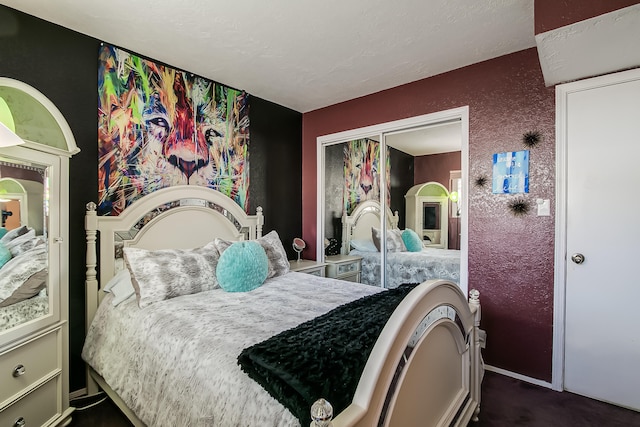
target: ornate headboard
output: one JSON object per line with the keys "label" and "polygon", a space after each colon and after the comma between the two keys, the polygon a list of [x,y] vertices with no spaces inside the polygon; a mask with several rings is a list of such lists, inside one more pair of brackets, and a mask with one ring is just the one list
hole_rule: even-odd
{"label": "ornate headboard", "polygon": [[[156,191],[136,201],[128,207],[118,216],[97,216],[95,202],[88,203],[85,224],[87,243],[86,263],[87,267],[87,325],[89,325],[102,298],[99,288],[108,282],[119,269],[123,268],[122,251],[123,247],[134,247],[152,250],[173,248],[185,249],[203,246],[218,237],[228,240],[243,240],[261,237],[264,220],[261,207],[256,208],[256,215],[249,215],[229,197],[213,189],[197,186],[173,186]],[[97,245],[99,233],[99,264],[97,254]],[[96,266],[100,271],[98,276]]]}
{"label": "ornate headboard", "polygon": [[[381,222],[381,213],[379,201],[373,200],[367,200],[357,205],[351,215],[343,215],[342,222],[342,245],[341,254],[349,254],[351,240],[359,239],[364,240],[372,240],[372,236],[371,227],[380,228]],[[397,211],[393,213],[386,205],[386,229],[398,228],[399,219],[399,215]]]}

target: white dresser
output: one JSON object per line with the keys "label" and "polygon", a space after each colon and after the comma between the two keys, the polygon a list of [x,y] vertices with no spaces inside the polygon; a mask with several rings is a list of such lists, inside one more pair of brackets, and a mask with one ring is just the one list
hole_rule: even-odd
{"label": "white dresser", "polygon": [[[27,283],[37,282],[45,289],[38,288],[37,295],[15,300],[15,292],[3,300],[7,306],[0,308],[0,339],[0,426],[15,427],[48,426],[64,426],[70,422],[73,409],[69,407],[68,270],[68,228],[69,158],[78,151],[71,130],[61,114],[46,97],[35,89],[19,81],[0,77],[0,95],[14,112],[16,133],[26,142],[20,145],[0,148],[0,186],[9,184],[1,181],[10,179],[17,183],[7,198],[18,201],[12,214],[21,220],[13,230],[25,227],[40,240],[38,262],[42,262],[42,268],[26,280],[7,280],[6,286],[25,288]],[[31,254],[26,247],[23,253],[16,252],[0,271],[5,278],[14,277],[8,262],[35,262],[33,257],[19,258]],[[28,303],[29,310],[17,310],[23,306]]]}
{"label": "white dresser", "polygon": [[335,255],[331,256],[326,256],[325,261],[327,264],[327,277],[329,277],[347,281],[360,282],[361,274],[361,265],[362,257],[349,255]]}
{"label": "white dresser", "polygon": [[291,271],[299,272],[318,276],[325,277],[325,270],[327,263],[317,262],[319,261],[300,259],[302,260],[289,260],[290,268]]}

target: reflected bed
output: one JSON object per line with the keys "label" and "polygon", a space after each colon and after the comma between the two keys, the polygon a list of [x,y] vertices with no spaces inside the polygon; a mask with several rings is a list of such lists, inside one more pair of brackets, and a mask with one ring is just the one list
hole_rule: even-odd
{"label": "reflected bed", "polygon": [[[410,283],[420,283],[426,280],[435,279],[444,279],[460,284],[460,251],[445,249],[424,247],[420,251],[410,252],[391,241],[391,237],[388,232],[387,241],[386,279],[385,288],[395,288],[401,284]],[[369,200],[359,204],[353,211],[351,215],[343,217],[343,240],[342,249],[345,254],[362,256],[362,265],[361,282],[369,285],[380,286],[381,282],[381,254],[378,248],[380,244],[374,244],[374,237],[377,233],[372,233],[372,227],[379,230],[381,222],[380,205],[378,201]],[[386,207],[386,229],[398,231],[398,216]]]}

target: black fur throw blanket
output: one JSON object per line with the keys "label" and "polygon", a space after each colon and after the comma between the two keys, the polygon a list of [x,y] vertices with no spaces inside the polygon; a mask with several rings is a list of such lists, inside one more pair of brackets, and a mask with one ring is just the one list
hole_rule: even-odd
{"label": "black fur throw blanket", "polygon": [[378,337],[395,308],[416,285],[406,285],[368,296],[338,307],[325,314],[243,350],[237,359],[241,368],[298,418],[302,426],[310,425],[310,408],[313,402],[322,396],[332,404],[336,415],[350,404],[367,360]]}

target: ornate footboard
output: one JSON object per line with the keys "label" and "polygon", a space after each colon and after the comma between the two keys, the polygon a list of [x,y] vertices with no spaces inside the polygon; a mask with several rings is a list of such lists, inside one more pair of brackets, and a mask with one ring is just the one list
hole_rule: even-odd
{"label": "ornate footboard", "polygon": [[396,309],[379,337],[363,372],[351,405],[332,420],[332,410],[330,404],[322,398],[311,408],[312,426],[327,426],[331,423],[334,427],[357,426],[466,426],[471,419],[477,420],[480,404],[480,389],[483,372],[480,351],[479,325],[481,314],[478,290],[471,290],[468,303],[457,285],[443,280],[429,280],[417,287]]}

